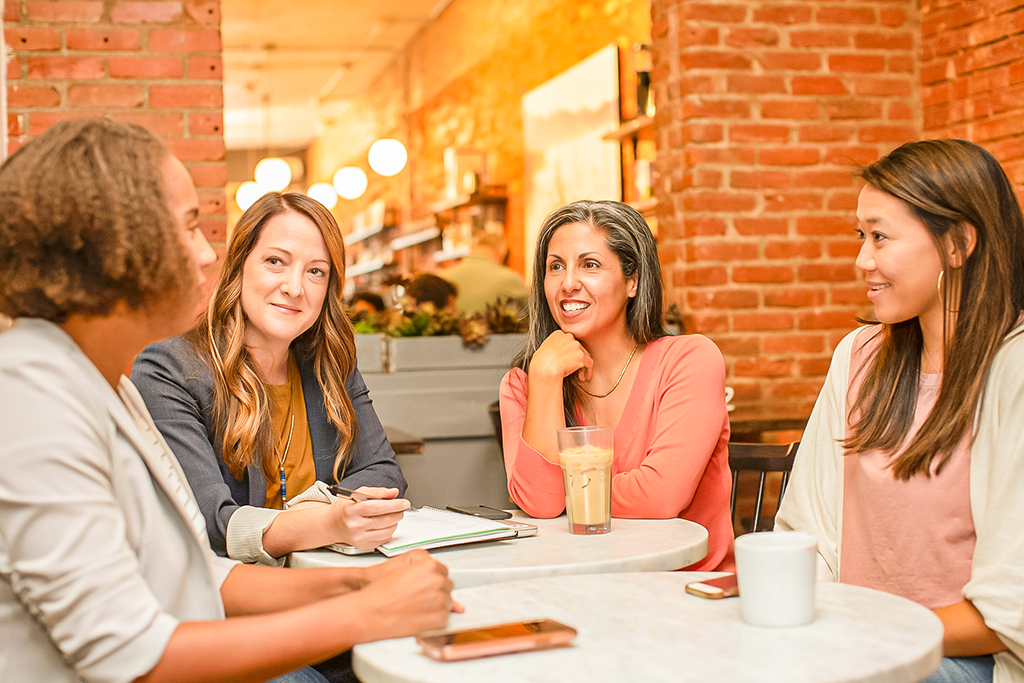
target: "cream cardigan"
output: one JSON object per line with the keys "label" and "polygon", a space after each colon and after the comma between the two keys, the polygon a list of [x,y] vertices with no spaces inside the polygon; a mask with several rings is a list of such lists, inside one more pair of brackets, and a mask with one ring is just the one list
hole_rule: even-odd
{"label": "cream cardigan", "polygon": [[[1009,650],[996,656],[994,683],[1024,682],[1024,412],[1024,327],[1018,327],[1010,334],[992,363],[981,407],[975,421],[975,437],[971,453],[970,482],[971,509],[977,538],[970,579],[962,593],[981,612],[988,627],[996,631]],[[846,396],[855,330],[844,338],[835,351],[830,368],[803,435],[785,498],[776,520],[776,530],[803,530],[817,537],[819,558],[819,580],[839,581],[841,571],[843,474],[841,442],[845,436]]]}

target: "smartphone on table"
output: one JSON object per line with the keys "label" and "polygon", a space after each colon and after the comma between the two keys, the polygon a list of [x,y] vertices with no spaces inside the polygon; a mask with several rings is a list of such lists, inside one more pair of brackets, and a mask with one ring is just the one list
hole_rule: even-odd
{"label": "smartphone on table", "polygon": [[483,505],[449,505],[445,508],[450,511],[468,515],[480,517],[492,520],[503,520],[510,519],[514,516],[511,512]]}
{"label": "smartphone on table", "polygon": [[701,597],[711,599],[718,599],[737,596],[739,595],[737,579],[735,574],[730,574],[725,576],[690,583],[686,585],[686,592]]}
{"label": "smartphone on table", "polygon": [[423,633],[416,637],[425,654],[440,661],[452,661],[555,647],[569,643],[578,634],[574,628],[550,619],[525,622],[515,622],[485,627],[455,631]]}

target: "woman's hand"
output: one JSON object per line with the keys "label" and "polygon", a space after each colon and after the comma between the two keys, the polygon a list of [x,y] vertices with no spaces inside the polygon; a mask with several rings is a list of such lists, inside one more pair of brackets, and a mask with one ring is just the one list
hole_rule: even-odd
{"label": "woman's hand", "polygon": [[367,640],[373,640],[411,635],[430,629],[442,628],[446,623],[448,614],[453,611],[461,612],[462,608],[454,603],[451,594],[453,585],[447,574],[447,568],[432,558],[423,550],[417,550],[399,556],[367,570],[368,585],[356,594],[365,602],[364,614],[373,616],[367,621],[373,632]]}
{"label": "woman's hand", "polygon": [[593,361],[589,353],[573,335],[556,329],[548,336],[535,353],[530,364],[528,374],[532,378],[560,381],[578,370],[580,381],[587,381],[592,377]]}
{"label": "woman's hand", "polygon": [[347,499],[339,499],[331,504],[329,521],[338,541],[363,549],[372,549],[390,540],[403,516],[403,511],[411,506],[407,500],[397,498],[398,488],[361,487],[356,491],[371,497],[373,499],[357,502]]}

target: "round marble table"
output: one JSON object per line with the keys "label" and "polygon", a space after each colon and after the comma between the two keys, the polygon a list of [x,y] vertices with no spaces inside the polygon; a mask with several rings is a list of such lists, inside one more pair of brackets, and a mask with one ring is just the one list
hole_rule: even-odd
{"label": "round marble table", "polygon": [[[517,513],[516,518],[538,525],[537,536],[430,550],[431,555],[446,564],[456,589],[508,581],[565,575],[622,572],[644,572],[673,570],[688,566],[704,558],[707,553],[708,532],[697,523],[676,518],[659,520],[613,519],[611,533],[599,535],[575,535],[568,533],[565,516],[552,519],[533,519]],[[366,566],[385,561],[384,557],[378,553],[350,556],[327,550],[315,550],[293,553],[289,561],[290,567]]]}
{"label": "round marble table", "polygon": [[834,583],[818,584],[815,620],[807,626],[778,629],[749,626],[741,620],[739,599],[707,600],[684,593],[685,583],[717,574],[686,572],[658,572],[559,577],[491,585],[456,591],[456,598],[467,608],[464,614],[451,616],[447,628],[460,629],[511,621],[552,618],[575,627],[579,634],[569,647],[441,664],[422,655],[413,638],[396,639],[356,646],[353,657],[356,675],[365,683],[576,682],[598,683],[623,681],[724,683],[793,682],[809,683],[840,682],[914,683],[934,670],[941,660],[942,624],[930,610],[908,600],[869,589]]}

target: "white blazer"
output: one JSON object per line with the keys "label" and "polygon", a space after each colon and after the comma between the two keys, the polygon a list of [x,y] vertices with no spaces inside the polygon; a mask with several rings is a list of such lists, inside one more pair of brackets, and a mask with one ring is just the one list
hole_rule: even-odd
{"label": "white blazer", "polygon": [[[1024,403],[1024,327],[1019,326],[1009,334],[994,359],[987,378],[983,398],[975,421],[970,468],[970,499],[976,538],[970,579],[962,593],[981,612],[987,626],[994,630],[1009,650],[995,655],[994,683],[1024,683],[1024,523],[1024,421],[1020,412]],[[804,432],[783,503],[775,519],[776,529],[805,531],[817,537],[820,580],[840,581],[842,572],[843,444],[846,424],[848,384],[853,345],[859,329],[846,336],[836,349],[823,387]]]}
{"label": "white blazer", "polygon": [[62,328],[43,320],[23,319],[0,335],[0,683],[80,681],[128,682],[150,671],[161,657],[179,621],[224,619],[224,610],[219,590],[235,563],[212,554],[201,514],[176,460],[160,436],[134,386],[123,376],[117,394]]}

